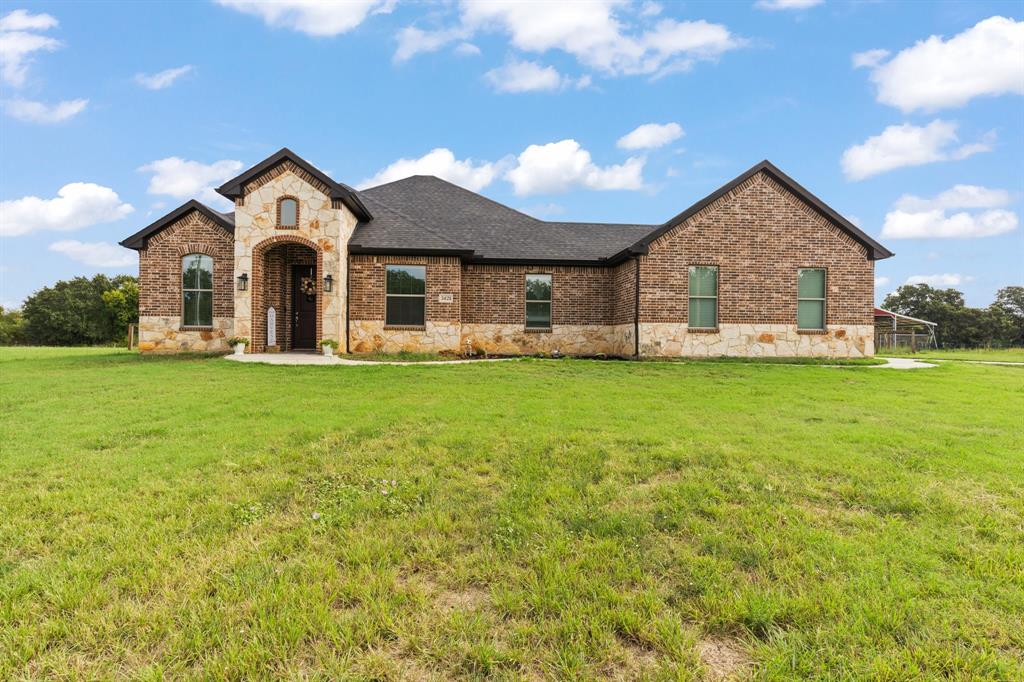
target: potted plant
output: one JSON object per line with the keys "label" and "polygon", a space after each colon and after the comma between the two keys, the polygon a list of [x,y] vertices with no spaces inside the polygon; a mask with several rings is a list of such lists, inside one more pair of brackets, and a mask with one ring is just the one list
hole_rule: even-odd
{"label": "potted plant", "polygon": [[249,343],[249,339],[245,337],[241,337],[233,336],[228,339],[227,343],[234,348],[234,355],[243,355],[245,348]]}
{"label": "potted plant", "polygon": [[325,356],[333,356],[335,351],[338,349],[339,345],[337,341],[333,339],[323,339],[320,343],[322,351]]}

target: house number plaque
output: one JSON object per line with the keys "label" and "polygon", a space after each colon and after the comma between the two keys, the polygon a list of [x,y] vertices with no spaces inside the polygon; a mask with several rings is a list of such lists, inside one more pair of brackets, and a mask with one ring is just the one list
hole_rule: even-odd
{"label": "house number plaque", "polygon": [[454,299],[454,295],[451,293],[439,293],[438,296],[438,303],[453,303]]}

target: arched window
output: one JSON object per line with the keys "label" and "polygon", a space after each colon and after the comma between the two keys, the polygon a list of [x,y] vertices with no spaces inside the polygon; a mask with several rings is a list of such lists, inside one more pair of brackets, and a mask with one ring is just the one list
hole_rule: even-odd
{"label": "arched window", "polygon": [[298,202],[293,198],[286,197],[279,200],[278,207],[278,226],[282,228],[295,228],[298,224]]}
{"label": "arched window", "polygon": [[213,260],[210,256],[202,254],[188,254],[182,258],[182,289],[183,295],[182,322],[183,326],[206,327],[213,326]]}

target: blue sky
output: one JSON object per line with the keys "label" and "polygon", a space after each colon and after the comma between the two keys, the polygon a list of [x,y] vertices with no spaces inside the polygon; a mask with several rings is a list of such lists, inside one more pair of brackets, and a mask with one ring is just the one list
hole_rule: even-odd
{"label": "blue sky", "polygon": [[1024,16],[1020,2],[829,2],[778,0],[723,3],[605,2],[525,5],[500,1],[409,3],[368,0],[340,5],[227,1],[219,3],[4,3],[0,23],[0,303],[9,308],[56,279],[97,272],[136,273],[135,255],[114,244],[192,197],[218,202],[210,188],[286,145],[341,181],[357,186],[417,172],[437,174],[539,217],[562,220],[660,223],[766,157],[898,254],[876,266],[877,298],[909,280],[957,286],[972,305],[988,305],[999,287],[1024,283],[1024,229],[1019,225],[1024,188]]}

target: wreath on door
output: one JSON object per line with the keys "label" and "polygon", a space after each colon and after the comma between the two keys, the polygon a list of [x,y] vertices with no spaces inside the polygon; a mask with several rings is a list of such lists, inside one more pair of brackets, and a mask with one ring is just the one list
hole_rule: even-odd
{"label": "wreath on door", "polygon": [[305,295],[307,301],[312,301],[316,292],[316,288],[314,279],[309,277],[302,277],[300,281],[300,292]]}

